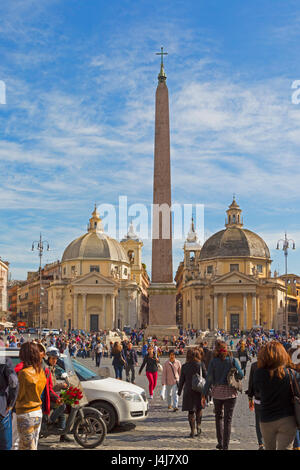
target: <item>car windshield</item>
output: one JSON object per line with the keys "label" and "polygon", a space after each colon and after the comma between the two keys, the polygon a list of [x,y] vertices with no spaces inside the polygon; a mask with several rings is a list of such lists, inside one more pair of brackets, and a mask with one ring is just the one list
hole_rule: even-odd
{"label": "car windshield", "polygon": [[[73,359],[72,358],[72,363],[77,376],[78,377],[80,381],[96,380],[101,379],[101,378],[92,371],[84,366]],[[56,364],[55,373],[57,379],[61,379],[61,376],[64,371],[65,373],[65,367],[63,362],[60,358]]]}
{"label": "car windshield", "polygon": [[72,359],[73,366],[77,375],[81,381],[93,380],[101,378],[95,373],[95,372],[87,368],[80,363],[78,362],[74,359]]}

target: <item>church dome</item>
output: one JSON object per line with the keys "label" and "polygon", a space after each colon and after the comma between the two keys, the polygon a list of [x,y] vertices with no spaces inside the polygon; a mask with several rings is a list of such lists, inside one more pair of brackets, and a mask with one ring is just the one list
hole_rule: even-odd
{"label": "church dome", "polygon": [[79,259],[96,259],[118,261],[128,263],[127,257],[123,248],[119,242],[105,234],[103,230],[101,220],[97,211],[96,207],[91,218],[87,233],[81,236],[70,243],[63,253],[62,262]]}
{"label": "church dome", "polygon": [[200,253],[200,260],[229,257],[241,257],[270,258],[270,254],[268,246],[260,236],[249,230],[242,228],[243,224],[241,216],[241,210],[234,199],[227,212],[226,229],[218,232],[210,237],[204,244]]}

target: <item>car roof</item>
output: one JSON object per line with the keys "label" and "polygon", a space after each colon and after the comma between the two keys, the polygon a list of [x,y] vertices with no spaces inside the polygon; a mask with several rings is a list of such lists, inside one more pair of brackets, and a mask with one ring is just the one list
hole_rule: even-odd
{"label": "car roof", "polygon": [[9,357],[19,357],[19,355],[20,349],[16,348],[2,348],[4,349],[0,349],[0,356],[2,357],[4,356]]}

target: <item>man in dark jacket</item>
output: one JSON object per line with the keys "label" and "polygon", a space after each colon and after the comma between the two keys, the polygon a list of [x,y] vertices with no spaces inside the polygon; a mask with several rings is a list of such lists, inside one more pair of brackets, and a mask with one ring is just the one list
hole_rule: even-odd
{"label": "man in dark jacket", "polygon": [[126,361],[125,372],[126,370],[126,378],[127,382],[130,382],[130,371],[131,373],[131,383],[135,384],[135,368],[138,364],[138,360],[136,351],[133,348],[132,342],[131,344],[130,342],[127,346],[125,353]]}
{"label": "man in dark jacket", "polygon": [[5,349],[0,345],[0,450],[11,450],[12,444],[12,410],[16,401],[18,393],[18,379],[13,366],[12,362],[10,358],[5,357]]}

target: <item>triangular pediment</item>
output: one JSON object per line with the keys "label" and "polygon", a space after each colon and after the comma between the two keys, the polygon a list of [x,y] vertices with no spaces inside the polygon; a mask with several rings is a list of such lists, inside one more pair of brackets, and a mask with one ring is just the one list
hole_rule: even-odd
{"label": "triangular pediment", "polygon": [[98,273],[94,272],[81,276],[70,283],[75,286],[85,285],[83,286],[95,285],[97,281],[98,286],[107,287],[113,287],[117,286],[117,283],[112,279],[106,277]]}
{"label": "triangular pediment", "polygon": [[242,284],[255,285],[259,282],[251,276],[246,275],[237,271],[233,271],[222,276],[212,282],[212,285],[223,285]]}

